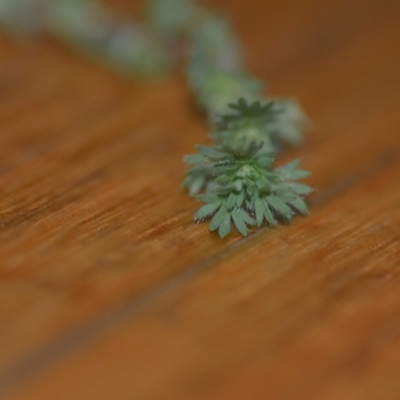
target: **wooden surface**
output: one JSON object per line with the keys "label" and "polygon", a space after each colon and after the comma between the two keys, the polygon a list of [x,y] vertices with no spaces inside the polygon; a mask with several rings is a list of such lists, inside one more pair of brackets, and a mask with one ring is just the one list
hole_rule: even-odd
{"label": "wooden surface", "polygon": [[311,216],[295,218],[291,225],[264,229],[243,239],[236,234],[224,241],[208,233],[206,224],[192,224],[192,216],[198,204],[179,188],[185,172],[181,159],[198,143],[207,143],[207,125],[196,109],[180,75],[159,84],[132,82],[81,59],[55,41],[17,43],[3,36],[0,40],[0,399],[18,400],[111,399],[178,400],[203,399],[400,400],[400,2],[396,0],[268,0],[209,0],[209,4],[229,15],[243,40],[250,71],[270,82],[271,93],[298,97],[315,124],[303,148],[287,152],[281,162],[300,156],[303,167],[314,172],[307,182],[318,189],[310,198]]}

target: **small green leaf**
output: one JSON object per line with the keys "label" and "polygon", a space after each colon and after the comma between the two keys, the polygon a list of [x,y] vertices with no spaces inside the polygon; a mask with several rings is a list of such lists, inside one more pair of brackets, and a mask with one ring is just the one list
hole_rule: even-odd
{"label": "small green leaf", "polygon": [[272,195],[266,197],[266,199],[271,207],[284,217],[288,219],[292,218],[292,211],[289,206],[288,206],[283,202],[279,199],[279,197]]}
{"label": "small green leaf", "polygon": [[303,199],[299,197],[296,198],[296,199],[290,202],[290,203],[296,210],[302,214],[308,214],[308,209],[307,205]]}
{"label": "small green leaf", "polygon": [[228,175],[224,174],[225,175],[221,175],[215,179],[215,182],[222,185],[229,183],[230,179],[230,177]]}
{"label": "small green leaf", "polygon": [[234,209],[232,212],[232,218],[236,228],[243,236],[247,236],[248,232],[247,226],[246,225],[240,212],[238,211],[241,209]]}
{"label": "small green leaf", "polygon": [[230,232],[231,228],[231,217],[229,213],[226,213],[224,217],[219,227],[219,228],[218,232],[220,237],[223,238],[227,236]]}
{"label": "small green leaf", "polygon": [[265,194],[266,193],[271,193],[272,189],[272,187],[271,183],[267,178],[263,176],[258,180],[257,184],[259,191]]}
{"label": "small green leaf", "polygon": [[192,177],[191,176],[187,176],[183,181],[182,183],[182,187],[185,188],[189,188],[190,184],[192,180]]}
{"label": "small green leaf", "polygon": [[241,217],[244,221],[246,224],[251,225],[255,225],[256,223],[254,219],[242,208],[241,207],[238,211]]}
{"label": "small green leaf", "polygon": [[257,158],[257,160],[261,167],[268,168],[274,163],[275,159],[266,155],[264,157],[264,155],[262,156]]}
{"label": "small green leaf", "polygon": [[230,210],[233,208],[236,203],[237,197],[237,195],[233,192],[231,192],[228,197],[226,204],[227,209]]}
{"label": "small green leaf", "polygon": [[310,176],[310,172],[306,170],[298,169],[294,171],[290,174],[290,180],[294,180],[303,179],[309,176]]}
{"label": "small green leaf", "polygon": [[290,183],[290,188],[291,186],[292,191],[299,195],[306,195],[312,192],[313,190],[311,187],[305,184],[297,183]]}
{"label": "small green leaf", "polygon": [[234,189],[234,190],[239,192],[242,191],[243,187],[243,181],[238,179],[238,180],[235,181],[233,185]]}
{"label": "small green leaf", "polygon": [[220,198],[219,197],[216,193],[205,193],[207,194],[202,194],[197,196],[197,198],[205,203],[213,203],[217,202]]}
{"label": "small green leaf", "polygon": [[263,202],[264,210],[263,208],[264,214],[264,216],[268,223],[272,226],[276,226],[277,224],[277,222],[272,213],[267,202],[265,201]]}
{"label": "small green leaf", "polygon": [[206,162],[206,160],[204,156],[200,154],[193,154],[189,155],[184,158],[184,162],[187,164],[200,164]]}
{"label": "small green leaf", "polygon": [[206,218],[210,216],[216,212],[221,205],[222,201],[217,201],[219,202],[211,203],[207,204],[203,206],[196,212],[195,216],[195,220],[201,220]]}
{"label": "small green leaf", "polygon": [[189,193],[190,196],[193,197],[199,193],[204,186],[206,182],[206,180],[204,176],[200,176],[196,177],[189,176],[183,181],[183,186],[188,189]]}
{"label": "small green leaf", "polygon": [[236,206],[240,208],[243,204],[243,202],[245,197],[245,193],[246,192],[242,191],[238,194],[236,202]]}
{"label": "small green leaf", "polygon": [[219,228],[223,220],[227,213],[226,208],[223,206],[221,206],[221,207],[218,211],[213,217],[210,223],[209,230],[212,231],[213,231]]}
{"label": "small green leaf", "polygon": [[300,161],[298,160],[294,160],[286,165],[275,169],[275,171],[279,176],[281,179],[286,180],[293,180],[302,179],[307,177],[310,175],[309,171],[304,170],[300,169],[297,169],[298,166]]}
{"label": "small green leaf", "polygon": [[292,192],[287,186],[284,186],[279,189],[275,191],[275,195],[283,202],[285,203],[289,203],[294,200],[297,196],[297,195]]}
{"label": "small green leaf", "polygon": [[297,169],[300,163],[300,161],[299,159],[295,159],[284,166],[285,170],[289,171],[293,171]]}
{"label": "small green leaf", "polygon": [[206,175],[208,176],[212,174],[213,170],[211,166],[200,165],[196,165],[189,169],[188,174],[188,175],[195,176]]}
{"label": "small green leaf", "polygon": [[213,147],[208,146],[198,145],[196,147],[199,152],[200,153],[205,156],[212,159],[218,159],[226,157],[226,155],[225,153],[220,151]]}

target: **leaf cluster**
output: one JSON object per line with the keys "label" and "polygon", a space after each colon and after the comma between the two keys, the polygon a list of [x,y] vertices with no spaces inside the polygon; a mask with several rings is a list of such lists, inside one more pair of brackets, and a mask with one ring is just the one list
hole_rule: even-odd
{"label": "leaf cluster", "polygon": [[[297,145],[301,143],[306,120],[300,108],[295,101],[265,97],[263,93],[265,86],[263,82],[251,76],[243,70],[243,62],[236,56],[241,53],[233,50],[237,41],[231,30],[226,30],[223,35],[215,34],[218,30],[217,25],[209,23],[207,15],[201,23],[193,28],[189,41],[191,46],[187,66],[187,74],[190,86],[195,93],[198,103],[207,113],[211,126],[211,136],[215,143],[210,146],[197,146],[197,153],[186,157],[185,161],[190,167],[183,184],[191,196],[196,196],[205,203],[194,216],[196,221],[210,220],[210,231],[217,231],[221,237],[225,237],[231,230],[233,225],[242,235],[247,235],[249,226],[275,225],[279,222],[290,221],[295,213],[307,214],[307,206],[303,198],[313,189],[296,181],[307,176],[309,172],[299,169],[297,160],[283,167],[273,169],[275,157],[281,149],[281,144]],[[221,40],[214,39],[221,36]]]}
{"label": "leaf cluster", "polygon": [[227,129],[241,127],[248,124],[255,125],[262,125],[267,123],[273,121],[276,114],[280,112],[276,108],[275,110],[273,101],[270,102],[263,105],[260,101],[247,102],[244,98],[240,98],[236,103],[229,103],[228,107],[236,112],[219,116],[217,123],[217,127],[220,129]]}
{"label": "leaf cluster", "polygon": [[[303,197],[313,190],[308,186],[295,181],[307,177],[309,173],[298,168],[298,160],[273,170],[272,166],[275,160],[262,151],[262,143],[257,144],[252,142],[245,147],[235,149],[223,145],[205,146],[197,146],[198,153],[186,157],[186,162],[192,166],[188,173],[188,177],[184,184],[192,193],[196,193],[203,189],[205,193],[197,197],[205,203],[195,214],[195,220],[199,222],[210,218],[210,231],[218,230],[220,237],[224,237],[230,233],[232,225],[245,237],[248,232],[248,226],[260,226],[264,223],[273,226],[282,221],[287,222],[297,213],[305,214],[309,211]],[[204,184],[200,187],[198,178],[205,169],[209,175],[202,177]]]}
{"label": "leaf cluster", "polygon": [[148,23],[144,24],[123,20],[110,11],[101,0],[0,0],[0,24],[11,31],[30,32],[37,30],[51,33],[82,53],[127,74],[161,75],[177,62],[183,54],[186,58],[186,71],[189,84],[199,104],[205,111],[210,123],[210,135],[214,142],[212,146],[197,146],[197,153],[186,157],[185,161],[190,166],[183,184],[191,196],[196,196],[205,203],[195,215],[196,221],[210,219],[210,231],[218,230],[220,237],[226,236],[233,226],[243,235],[247,235],[249,226],[274,225],[279,222],[289,221],[295,213],[306,213],[308,209],[303,199],[312,189],[296,180],[306,177],[308,173],[298,168],[298,160],[274,169],[275,158],[281,149],[282,144],[297,145],[302,142],[307,121],[299,105],[292,99],[268,97],[263,94],[266,85],[260,80],[252,76],[244,70],[241,47],[227,19],[216,14],[199,5],[197,0],[148,0],[147,15]]}
{"label": "leaf cluster", "polygon": [[[240,98],[248,100],[258,98],[262,93],[264,86],[263,82],[254,78],[247,74],[242,72],[230,72],[218,70],[208,66],[206,73],[200,73],[204,71],[198,71],[199,81],[193,85],[197,90],[197,98],[201,107],[205,109],[209,117],[210,123],[216,123],[220,115],[230,111],[229,104],[236,101]],[[201,68],[205,68],[203,64],[199,64]]]}
{"label": "leaf cluster", "polygon": [[279,112],[276,108],[273,102],[263,104],[257,100],[250,103],[241,97],[237,102],[228,104],[229,108],[235,112],[219,115],[212,135],[217,142],[224,143],[236,147],[245,146],[250,142],[263,143],[262,150],[267,153],[275,153],[277,150],[277,144],[279,139],[273,132],[271,128],[275,122]]}

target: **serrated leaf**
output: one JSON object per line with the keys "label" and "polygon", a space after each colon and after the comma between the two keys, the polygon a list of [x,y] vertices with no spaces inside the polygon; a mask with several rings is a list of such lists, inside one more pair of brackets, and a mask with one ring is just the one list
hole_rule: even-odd
{"label": "serrated leaf", "polygon": [[222,201],[217,201],[219,202],[211,203],[202,206],[196,213],[195,216],[195,220],[201,220],[206,218],[209,217],[216,212],[221,205]]}
{"label": "serrated leaf", "polygon": [[265,168],[269,168],[274,162],[276,160],[272,157],[267,156],[269,155],[262,156],[257,158],[257,160],[260,165],[261,166]]}
{"label": "serrated leaf", "polygon": [[196,147],[200,154],[205,156],[209,158],[216,159],[220,159],[226,157],[226,155],[225,153],[220,151],[213,147],[207,146],[198,145]]}
{"label": "serrated leaf", "polygon": [[184,157],[184,162],[187,164],[193,165],[194,164],[200,164],[206,162],[206,160],[204,156],[200,154],[192,154]]}
{"label": "serrated leaf", "polygon": [[310,176],[310,172],[306,170],[298,169],[294,171],[290,174],[289,180],[294,180],[303,179],[309,176]]}
{"label": "serrated leaf", "polygon": [[221,173],[224,172],[224,173],[228,173],[233,171],[237,168],[236,167],[234,160],[228,159],[227,158],[219,161],[215,161],[213,164],[213,168],[217,171]]}
{"label": "serrated leaf", "polygon": [[189,169],[188,174],[188,175],[195,176],[203,175],[203,176],[207,175],[207,176],[211,175],[211,174],[213,170],[211,166],[199,165],[194,165],[193,167]]}
{"label": "serrated leaf", "polygon": [[308,209],[307,205],[303,199],[299,197],[296,198],[296,199],[290,202],[290,203],[296,210],[302,214],[308,214]]}
{"label": "serrated leaf", "polygon": [[245,98],[239,98],[236,103],[229,103],[228,107],[237,112],[234,114],[220,115],[220,124],[225,124],[234,123],[239,124],[243,121],[248,121],[249,119],[255,121],[264,121],[273,118],[277,112],[273,108],[274,102],[269,102],[268,104],[262,105],[259,100],[254,101],[249,104]]}
{"label": "serrated leaf", "polygon": [[226,209],[223,205],[218,211],[212,218],[209,226],[209,230],[212,231],[218,229],[222,222],[224,218],[227,213]]}
{"label": "serrated leaf", "polygon": [[297,183],[290,183],[290,188],[291,186],[292,191],[299,195],[306,195],[312,192],[313,190],[311,187],[305,184]]}
{"label": "serrated leaf", "polygon": [[265,201],[263,201],[263,206],[264,206],[263,210],[264,212],[264,216],[268,223],[272,226],[278,225],[277,224],[277,222],[272,213],[267,202]]}
{"label": "serrated leaf", "polygon": [[232,212],[232,217],[234,224],[237,229],[243,236],[247,236],[248,232],[247,226],[246,225],[240,212],[238,211],[241,209],[234,209]]}
{"label": "serrated leaf", "polygon": [[287,203],[292,201],[298,196],[292,192],[289,187],[285,186],[284,186],[274,192],[276,193],[275,194],[282,202]]}
{"label": "serrated leaf", "polygon": [[234,206],[236,204],[237,196],[235,193],[231,192],[228,197],[228,198],[226,202],[226,206],[228,210],[231,210]]}
{"label": "serrated leaf", "polygon": [[264,217],[264,203],[262,199],[258,196],[256,196],[255,199],[254,203],[254,207],[257,225],[259,226],[262,224]]}
{"label": "serrated leaf", "polygon": [[238,194],[236,202],[236,206],[240,208],[243,204],[243,202],[245,197],[245,193],[246,192],[242,191]]}
{"label": "serrated leaf", "polygon": [[249,225],[255,225],[256,222],[255,221],[243,208],[239,208],[238,211],[245,223]]}
{"label": "serrated leaf", "polygon": [[299,164],[300,160],[294,160],[288,164],[281,167],[275,169],[275,172],[279,175],[281,179],[288,180],[293,180],[307,178],[310,174],[310,172],[303,169],[297,169],[297,168]]}
{"label": "serrated leaf", "polygon": [[198,195],[197,198],[205,203],[213,203],[217,202],[220,198],[219,197],[216,193],[206,193],[204,194]]}
{"label": "serrated leaf", "polygon": [[187,176],[183,181],[181,185],[182,185],[183,188],[189,188],[189,186],[192,180],[192,177],[191,176]]}
{"label": "serrated leaf", "polygon": [[272,186],[270,181],[265,177],[261,177],[258,181],[257,184],[259,191],[265,194],[266,193],[271,193],[272,189]]}
{"label": "serrated leaf", "polygon": [[188,189],[189,193],[190,196],[193,197],[199,193],[204,186],[206,182],[206,180],[203,176],[199,176],[195,178],[190,176],[184,180],[183,185],[184,187]]}
{"label": "serrated leaf", "polygon": [[222,175],[221,175],[215,179],[215,182],[222,185],[229,183],[230,179],[230,177],[228,175],[224,174]]}
{"label": "serrated leaf", "polygon": [[266,199],[269,205],[276,211],[284,217],[288,219],[292,218],[292,211],[289,206],[288,206],[283,202],[279,199],[279,197],[272,195],[266,197]]}
{"label": "serrated leaf", "polygon": [[294,178],[291,178],[293,171],[295,171],[298,166],[300,162],[299,158],[281,167],[276,168],[275,171],[281,178],[285,180],[292,179]]}
{"label": "serrated leaf", "polygon": [[218,232],[220,237],[223,238],[227,236],[230,233],[231,229],[231,217],[229,213],[226,213],[224,217],[219,227],[219,228]]}
{"label": "serrated leaf", "polygon": [[299,159],[295,159],[284,166],[287,170],[293,171],[297,169],[300,163],[300,161]]}
{"label": "serrated leaf", "polygon": [[234,190],[238,192],[241,192],[243,188],[243,182],[242,180],[238,180],[234,182],[232,186],[233,186]]}

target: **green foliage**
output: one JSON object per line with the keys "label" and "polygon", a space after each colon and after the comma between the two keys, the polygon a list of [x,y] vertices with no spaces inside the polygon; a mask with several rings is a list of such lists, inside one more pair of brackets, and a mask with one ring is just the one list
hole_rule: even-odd
{"label": "green foliage", "polygon": [[152,76],[161,74],[171,66],[173,62],[172,57],[155,35],[143,24],[122,21],[112,14],[99,1],[63,0],[54,0],[46,6],[47,27],[50,32],[79,51],[125,74],[138,74]]}
{"label": "green foliage", "polygon": [[194,0],[149,0],[147,3],[147,14],[151,25],[168,41],[175,39],[181,36],[186,35],[190,32],[198,17],[204,12],[198,3]]}
{"label": "green foliage", "polygon": [[[296,160],[282,167],[272,169],[274,159],[263,152],[263,144],[252,142],[244,147],[233,148],[225,145],[203,146],[197,146],[198,153],[187,157],[186,162],[190,164],[191,168],[188,172],[188,177],[184,184],[192,194],[204,191],[198,198],[205,203],[195,214],[195,221],[210,219],[210,231],[218,231],[220,237],[225,237],[231,230],[232,225],[245,237],[248,232],[248,226],[260,226],[265,223],[271,226],[275,225],[280,221],[289,222],[296,213],[306,214],[308,210],[303,198],[312,191],[311,187],[294,181],[308,176],[308,172],[297,168],[299,162]],[[202,177],[201,186],[198,182],[200,175]]]}
{"label": "green foliage", "polygon": [[304,197],[312,191],[311,187],[295,181],[307,177],[308,172],[298,169],[298,161],[293,162],[283,167],[273,169],[274,158],[285,144],[294,146],[300,144],[303,139],[302,133],[306,125],[306,118],[295,101],[286,99],[274,99],[263,95],[264,83],[244,72],[238,42],[228,24],[224,25],[224,20],[212,20],[211,14],[194,27],[189,37],[190,49],[187,66],[188,81],[200,105],[207,113],[211,126],[211,134],[214,144],[210,146],[197,146],[197,153],[186,157],[185,162],[190,166],[183,184],[191,196],[198,195],[199,199],[205,203],[194,216],[196,221],[210,220],[210,231],[218,231],[221,238],[227,236],[234,226],[243,236],[247,235],[249,226],[274,225],[280,222],[288,222],[295,214],[308,212]]}
{"label": "green foliage", "polygon": [[195,93],[198,103],[206,112],[211,122],[215,122],[218,115],[229,111],[228,104],[234,102],[239,98],[253,99],[261,95],[264,88],[263,82],[252,77],[243,70],[243,63],[240,44],[234,34],[228,21],[224,18],[206,11],[193,26],[188,37],[189,48],[187,66],[186,68],[189,84]]}
{"label": "green foliage", "polygon": [[[212,129],[212,136],[215,140],[229,143],[243,141],[243,137],[248,137],[248,140],[263,141],[266,151],[279,151],[282,143],[295,147],[303,142],[303,132],[307,125],[307,120],[298,104],[293,99],[275,98],[263,95],[266,85],[260,80],[249,75],[243,68],[243,64],[239,42],[225,19],[205,12],[193,27],[189,36],[189,54],[186,68],[189,84],[196,96],[198,103],[206,112],[210,122],[214,125]],[[229,104],[235,104],[235,115],[230,114],[232,109]],[[226,117],[221,120],[221,115]],[[267,110],[263,109],[268,105]]]}
{"label": "green foliage", "polygon": [[157,34],[143,24],[126,21],[115,15],[99,0],[0,0],[0,25],[15,34],[30,33],[38,31],[50,33],[63,41],[81,53],[118,71],[129,75],[136,74],[150,76],[159,76],[168,71],[175,61],[174,56]]}
{"label": "green foliage", "polygon": [[193,85],[197,90],[197,96],[199,103],[206,111],[211,121],[215,121],[218,117],[218,115],[229,112],[229,104],[234,102],[241,98],[249,100],[257,98],[261,95],[264,85],[261,81],[253,78],[245,73],[237,72],[226,72],[214,69],[209,69],[206,74],[201,75],[201,80]]}
{"label": "green foliage", "polygon": [[216,121],[216,126],[212,134],[217,142],[224,143],[234,147],[241,147],[246,146],[249,142],[263,143],[262,151],[266,153],[274,153],[277,148],[275,144],[278,138],[274,136],[270,126],[276,121],[278,112],[275,108],[272,102],[262,105],[260,101],[247,102],[244,98],[240,98],[237,103],[228,104],[228,107],[236,112],[219,115]]}
{"label": "green foliage", "polygon": [[274,116],[279,112],[273,108],[274,104],[273,101],[263,105],[259,102],[261,101],[247,102],[245,99],[241,98],[235,103],[227,104],[230,108],[236,111],[234,114],[221,115],[218,122],[218,127],[223,129],[237,127],[250,124],[254,125],[265,124],[274,120]]}
{"label": "green foliage", "polygon": [[190,56],[198,60],[206,60],[210,67],[217,70],[227,72],[242,72],[242,66],[241,47],[231,28],[229,21],[221,16],[208,12],[203,12],[196,22],[191,28],[189,34],[189,39],[191,44],[190,51]]}
{"label": "green foliage", "polygon": [[297,103],[293,101],[281,101],[278,103],[273,99],[249,102],[241,97],[236,103],[228,104],[229,107],[237,112],[233,113],[220,115],[216,121],[216,128],[214,132],[214,136],[216,140],[224,142],[233,143],[248,141],[264,142],[265,151],[272,152],[279,150],[282,144],[292,145],[293,146],[298,145],[302,142],[303,138],[301,133],[307,121]]}
{"label": "green foliage", "polygon": [[206,113],[210,123],[210,135],[214,143],[209,146],[197,146],[197,153],[187,156],[184,161],[190,166],[183,184],[191,196],[197,196],[204,204],[195,215],[195,221],[210,220],[210,231],[217,231],[222,238],[228,235],[234,227],[244,236],[248,234],[249,227],[267,225],[290,221],[295,214],[306,214],[308,210],[304,198],[313,190],[308,186],[296,181],[308,176],[308,172],[298,168],[298,161],[294,161],[282,167],[274,168],[275,158],[285,145],[295,146],[302,143],[304,130],[308,122],[297,102],[291,99],[274,98],[264,94],[266,84],[244,71],[241,47],[228,20],[199,5],[196,0],[148,0],[147,15],[150,22],[146,25],[124,20],[112,13],[101,0],[0,0],[0,24],[12,33],[31,32],[49,32],[82,53],[125,74],[140,74],[150,76],[157,76],[169,70],[181,54],[186,56],[186,70],[189,86],[193,91],[199,104]]}

